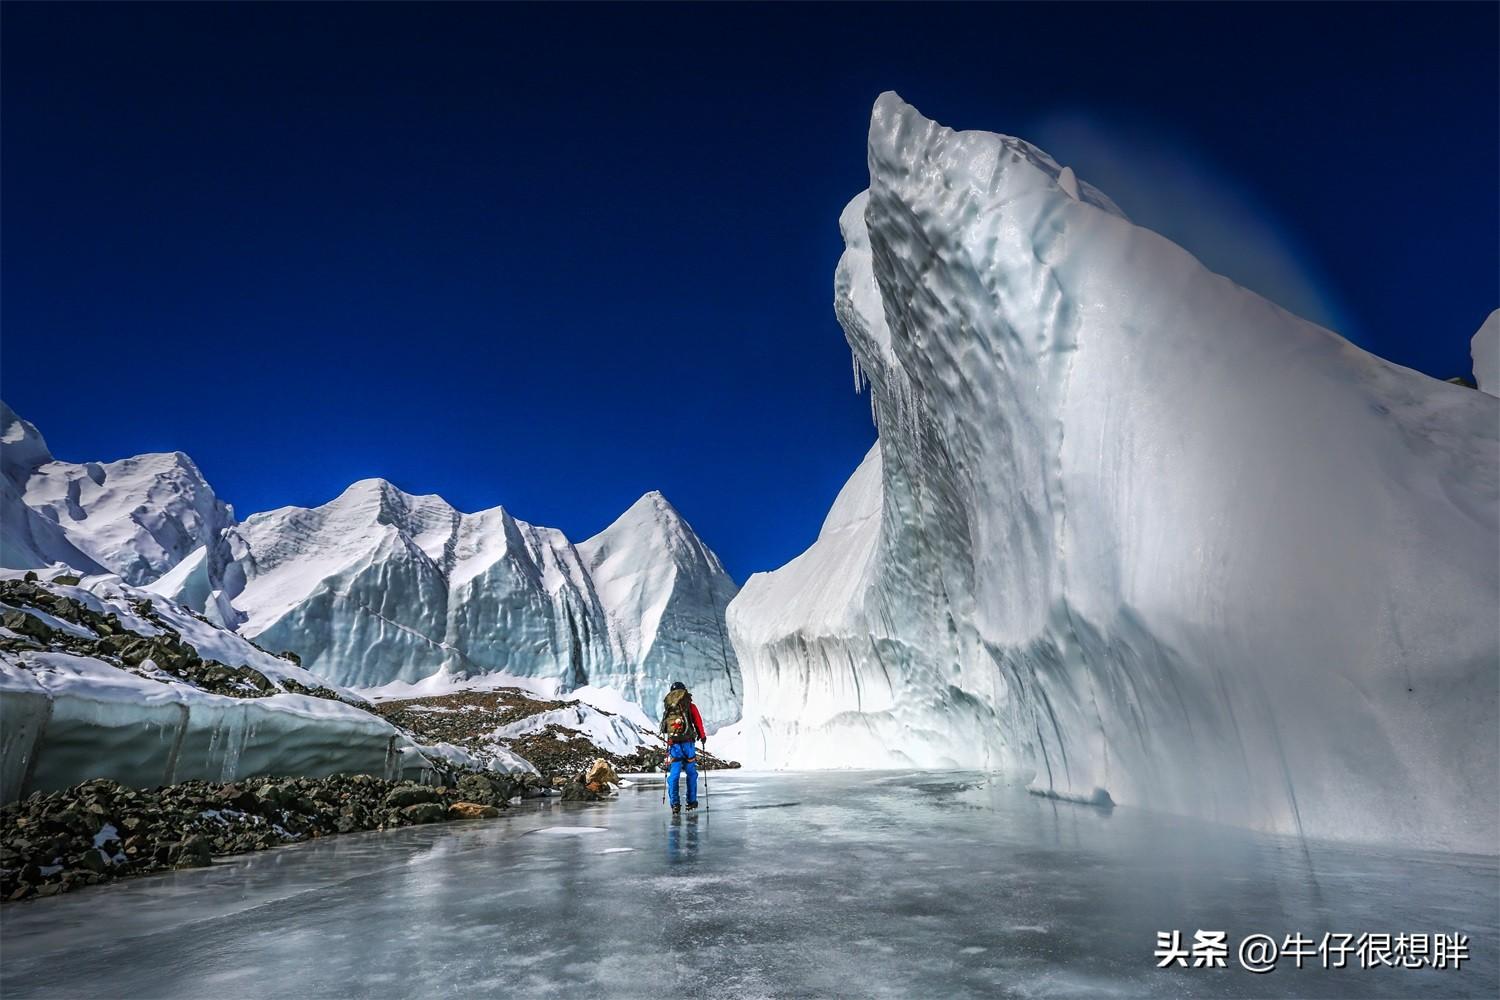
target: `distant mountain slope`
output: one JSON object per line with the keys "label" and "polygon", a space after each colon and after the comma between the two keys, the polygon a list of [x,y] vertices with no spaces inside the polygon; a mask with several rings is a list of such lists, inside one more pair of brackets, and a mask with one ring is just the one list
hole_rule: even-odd
{"label": "distant mountain slope", "polygon": [[739,590],[714,554],[666,499],[655,490],[640,499],[605,530],[577,546],[613,633],[621,643],[623,656],[612,662],[625,669],[616,671],[607,668],[595,675],[594,683],[616,689],[649,710],[660,705],[672,680],[686,681],[710,728],[736,720],[739,715],[742,685],[739,668],[725,629],[724,610]]}
{"label": "distant mountain slope", "polygon": [[4,567],[24,570],[62,562],[84,575],[111,574],[172,599],[275,650],[296,652],[308,669],[336,684],[365,688],[410,687],[428,693],[462,687],[480,677],[514,678],[559,693],[590,686],[613,688],[652,716],[672,680],[691,686],[712,727],[733,721],[739,714],[739,673],[723,624],[724,609],[737,590],[717,558],[661,494],[649,493],[602,533],[577,548],[560,531],[519,521],[501,507],[466,515],[436,496],[413,496],[380,479],[363,480],[319,508],[284,507],[236,522],[187,456],[178,453],[80,465],[53,460],[39,432],[7,407],[3,410]]}
{"label": "distant mountain slope", "polygon": [[111,572],[134,586],[159,578],[195,549],[207,546],[222,563],[223,549],[215,549],[224,529],[235,523],[231,508],[218,499],[190,458],[181,453],[143,455],[114,462],[77,464],[54,460],[37,429],[0,402],[0,461],[3,465],[6,540],[0,547],[0,567],[29,568],[61,561],[83,572]]}

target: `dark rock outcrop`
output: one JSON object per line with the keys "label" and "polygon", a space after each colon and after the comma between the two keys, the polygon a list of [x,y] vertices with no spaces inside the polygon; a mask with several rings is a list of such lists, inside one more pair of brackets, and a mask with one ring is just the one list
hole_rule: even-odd
{"label": "dark rock outcrop", "polygon": [[260,778],[237,783],[191,781],[149,790],[128,788],[108,780],[94,780],[57,793],[40,794],[0,807],[0,900],[11,901],[44,896],[129,875],[212,864],[212,857],[238,854],[335,834],[463,819],[495,817],[512,797],[540,787],[538,778],[469,772],[459,779],[459,786],[428,787],[360,774],[320,778]]}

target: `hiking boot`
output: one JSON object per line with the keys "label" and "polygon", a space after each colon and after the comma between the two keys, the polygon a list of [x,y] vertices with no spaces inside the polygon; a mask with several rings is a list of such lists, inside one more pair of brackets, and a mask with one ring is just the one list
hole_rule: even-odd
{"label": "hiking boot", "polygon": [[696,810],[699,805],[697,801],[691,801],[687,803],[687,810]]}
{"label": "hiking boot", "polygon": [[[681,806],[677,804],[673,804],[671,807],[671,811],[674,816],[680,815],[681,811]],[[691,803],[689,808],[695,808]]]}

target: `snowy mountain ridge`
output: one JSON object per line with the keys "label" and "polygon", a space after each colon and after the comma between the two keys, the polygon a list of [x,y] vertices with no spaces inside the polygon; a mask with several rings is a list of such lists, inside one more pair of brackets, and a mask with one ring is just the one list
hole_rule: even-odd
{"label": "snowy mountain ridge", "polygon": [[0,401],[0,464],[4,482],[4,519],[3,566],[26,569],[60,561],[85,573],[112,573],[133,586],[156,579],[200,546],[221,566],[225,555],[220,542],[223,531],[234,523],[233,509],[218,499],[192,460],[182,452],[149,454],[107,463],[78,464],[54,460],[38,430]]}
{"label": "snowy mountain ridge", "polygon": [[[576,547],[623,655],[615,661],[629,669],[599,672],[596,682],[620,691],[630,700],[649,708],[660,705],[672,678],[694,676],[699,680],[689,684],[710,728],[736,720],[739,715],[742,682],[724,622],[724,610],[738,591],[717,557],[659,491],[650,491],[611,524]],[[723,663],[727,669],[707,674],[692,668],[698,662]]]}
{"label": "snowy mountain ridge", "polygon": [[559,531],[518,520],[501,507],[466,515],[436,495],[414,496],[381,479],[361,480],[319,508],[277,508],[237,522],[185,454],[151,455],[104,464],[77,465],[53,461],[38,431],[5,408],[5,540],[0,565],[18,570],[62,563],[85,575],[112,574],[178,602],[266,646],[298,653],[306,668],[336,684],[370,689],[426,684],[447,689],[486,677],[540,683],[556,694],[590,686],[614,688],[651,715],[672,680],[688,682],[711,726],[731,722],[739,715],[739,671],[723,625],[723,610],[737,589],[712,552],[660,493],[649,493],[600,534],[576,547]]}
{"label": "snowy mountain ridge", "polygon": [[[835,309],[872,398],[880,439],[845,487],[814,546],[780,570],[750,577],[726,615],[746,684],[741,759],[774,766],[971,766],[1033,773],[1033,790],[1062,798],[1136,805],[1276,832],[1496,852],[1500,655],[1500,399],[1391,365],[1212,273],[1175,244],[1132,224],[1064,167],[1019,139],[943,128],[889,92],[875,104],[868,137],[869,184],[839,220],[847,244],[835,278]],[[1478,336],[1473,353],[1481,369],[1491,337]]]}

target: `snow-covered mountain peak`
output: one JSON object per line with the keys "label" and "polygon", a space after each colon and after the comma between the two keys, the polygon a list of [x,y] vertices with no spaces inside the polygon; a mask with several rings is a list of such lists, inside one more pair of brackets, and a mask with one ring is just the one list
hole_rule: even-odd
{"label": "snow-covered mountain peak", "polygon": [[619,556],[599,577],[611,608],[605,610],[587,559],[561,531],[521,521],[499,506],[467,515],[436,494],[412,495],[384,478],[360,479],[320,506],[284,506],[235,523],[231,509],[217,499],[190,458],[181,452],[143,455],[115,462],[80,465],[54,461],[37,429],[4,406],[0,437],[5,463],[1,565],[21,570],[62,563],[86,574],[116,573],[273,649],[296,651],[308,668],[336,683],[372,687],[437,680],[449,685],[498,676],[567,689],[611,686],[649,711],[672,678],[692,683],[707,716],[722,724],[739,716],[738,675],[723,629],[723,610],[736,590],[718,560],[659,491],[644,495],[589,544],[592,557]]}
{"label": "snow-covered mountain peak", "polygon": [[26,568],[42,562],[64,562],[84,573],[110,572],[135,585],[152,582],[179,564],[192,551],[205,545],[217,555],[223,532],[235,522],[232,509],[217,497],[194,462],[182,452],[152,453],[114,461],[79,464],[53,459],[37,429],[5,405],[2,412],[7,540],[1,560],[7,567]]}
{"label": "snow-covered mountain peak", "polygon": [[[355,482],[336,498],[316,508],[289,507],[251,517],[233,532],[244,580],[230,590],[244,632],[277,649],[296,649],[310,668],[342,683],[370,687],[421,681],[438,674],[459,679],[498,674],[555,682],[564,690],[588,684],[614,687],[630,699],[663,680],[651,655],[654,637],[687,621],[700,632],[712,631],[715,642],[680,672],[705,688],[705,703],[717,705],[721,722],[738,716],[738,700],[725,663],[729,645],[723,639],[722,612],[735,591],[718,561],[659,492],[645,495],[600,536],[600,547],[622,558],[599,576],[588,561],[589,543],[576,548],[561,531],[521,521],[500,507],[465,515],[437,495],[413,495],[380,478]],[[605,598],[623,593],[630,595],[606,610]]]}
{"label": "snow-covered mountain peak", "polygon": [[707,550],[694,530],[660,491],[653,490],[643,495],[604,530],[579,545],[579,549],[587,553],[586,559],[598,555],[602,560],[626,558],[631,546],[648,539],[661,550],[675,552],[688,559],[708,558],[717,563],[717,557]]}
{"label": "snow-covered mountain peak", "polygon": [[0,399],[0,458],[6,475],[26,475],[39,466],[52,460],[44,438],[35,426],[17,414],[4,401]]}
{"label": "snow-covered mountain peak", "polygon": [[[738,590],[718,559],[677,510],[658,490],[643,495],[606,529],[576,547],[590,575],[599,600],[622,643],[627,660],[639,665],[634,674],[611,683],[622,687],[648,711],[654,711],[671,680],[705,679],[694,686],[694,695],[711,726],[730,721],[738,715],[739,685],[738,667],[723,630],[722,615],[704,614],[705,608],[726,606]],[[725,663],[725,673],[703,674],[700,662]]]}

